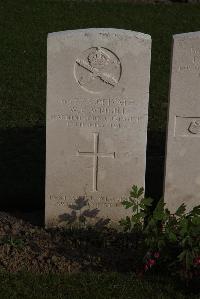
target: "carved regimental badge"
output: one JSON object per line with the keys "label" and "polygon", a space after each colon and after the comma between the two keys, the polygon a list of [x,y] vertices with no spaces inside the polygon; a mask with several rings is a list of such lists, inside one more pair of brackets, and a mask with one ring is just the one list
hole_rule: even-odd
{"label": "carved regimental badge", "polygon": [[121,76],[121,64],[119,59],[114,53],[109,50],[105,48],[99,47],[92,47],[83,52],[76,60],[74,69],[74,73],[76,80],[82,88],[89,92],[95,93],[99,93],[107,89],[115,87],[119,81]]}
{"label": "carved regimental badge", "polygon": [[193,134],[200,134],[200,121],[197,121],[195,120],[191,122],[188,128],[188,131]]}

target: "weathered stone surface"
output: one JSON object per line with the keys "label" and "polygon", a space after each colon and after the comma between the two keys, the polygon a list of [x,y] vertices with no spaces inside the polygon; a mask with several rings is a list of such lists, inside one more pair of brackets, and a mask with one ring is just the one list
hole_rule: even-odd
{"label": "weathered stone surface", "polygon": [[178,34],[174,36],[172,65],[171,76],[170,99],[168,126],[167,155],[166,162],[165,192],[164,197],[167,204],[172,212],[183,202],[188,206],[188,210],[194,206],[200,204],[200,160],[199,156],[200,152],[200,32],[194,33]]}
{"label": "weathered stone surface", "polygon": [[82,215],[81,219],[100,225],[109,222],[114,225],[127,213],[120,203],[128,194],[133,184],[144,186],[146,154],[146,137],[148,109],[151,39],[149,35],[120,29],[83,29],[48,34],[48,68],[47,91],[47,133],[46,170],[46,226],[63,225],[68,222],[73,223],[80,220],[79,216]]}

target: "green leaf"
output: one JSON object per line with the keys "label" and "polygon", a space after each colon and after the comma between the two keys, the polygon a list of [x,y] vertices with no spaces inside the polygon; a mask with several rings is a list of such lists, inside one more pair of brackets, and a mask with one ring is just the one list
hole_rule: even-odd
{"label": "green leaf", "polygon": [[144,192],[144,188],[143,187],[139,188],[135,185],[132,187],[132,190],[130,192],[131,197],[136,198],[136,199],[140,197]]}
{"label": "green leaf", "polygon": [[163,220],[164,214],[164,206],[165,204],[163,199],[159,200],[159,201],[153,213],[153,216],[155,220]]}
{"label": "green leaf", "polygon": [[183,261],[186,255],[186,250],[183,251],[179,254],[177,258],[178,258],[179,261]]}
{"label": "green leaf", "polygon": [[186,236],[186,237],[182,239],[181,244],[183,247],[187,247],[190,246],[191,248],[192,244],[192,238],[191,240],[190,236]]}
{"label": "green leaf", "polygon": [[146,213],[143,211],[142,210],[139,214],[141,218],[145,218],[146,217]]}
{"label": "green leaf", "polygon": [[184,219],[181,219],[179,223],[180,225],[180,233],[182,236],[187,233],[188,229],[188,220],[186,218],[182,218]]}
{"label": "green leaf", "polygon": [[170,216],[170,212],[169,209],[166,208],[165,210],[165,214],[168,216]]}
{"label": "green leaf", "polygon": [[138,198],[143,195],[144,191],[144,188],[142,186],[138,191],[137,198]]}
{"label": "green leaf", "polygon": [[156,222],[154,218],[150,217],[149,216],[148,222],[146,226],[146,231],[147,231],[153,227],[156,226]]}
{"label": "green leaf", "polygon": [[140,223],[141,221],[141,217],[140,213],[136,214],[131,217],[132,222],[136,224]]}
{"label": "green leaf", "polygon": [[175,213],[175,215],[180,217],[181,216],[185,213],[186,209],[186,206],[183,202],[183,204],[181,204]]}
{"label": "green leaf", "polygon": [[200,205],[197,206],[196,205],[190,213],[192,215],[196,215],[194,216],[199,215],[200,217]]}
{"label": "green leaf", "polygon": [[134,205],[132,209],[133,213],[136,212],[136,211],[138,207],[137,205]]}
{"label": "green leaf", "polygon": [[141,200],[141,204],[145,206],[149,206],[148,207],[152,206],[153,199],[151,198],[144,198]]}
{"label": "green leaf", "polygon": [[132,190],[131,188],[130,194],[132,197],[137,198],[138,187],[135,185],[133,185]]}
{"label": "green leaf", "polygon": [[121,227],[122,226],[123,226],[125,231],[127,231],[131,229],[131,222],[130,217],[127,216],[125,219],[121,219],[119,222]]}
{"label": "green leaf", "polygon": [[175,242],[177,241],[177,238],[175,233],[171,232],[169,232],[168,235],[170,241]]}
{"label": "green leaf", "polygon": [[127,209],[133,206],[134,204],[134,203],[126,200],[124,201],[122,201],[122,205],[124,205],[126,209]]}
{"label": "green leaf", "polygon": [[195,216],[191,218],[191,220],[192,224],[196,225],[200,225],[200,217],[199,216]]}

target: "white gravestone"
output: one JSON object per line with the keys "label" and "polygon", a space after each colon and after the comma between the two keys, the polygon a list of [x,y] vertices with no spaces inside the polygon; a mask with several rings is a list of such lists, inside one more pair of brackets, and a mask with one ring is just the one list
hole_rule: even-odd
{"label": "white gravestone", "polygon": [[122,207],[121,202],[128,195],[133,184],[144,186],[145,177],[146,151],[150,66],[151,40],[150,35],[119,29],[83,29],[48,34],[47,120],[46,145],[46,226],[64,225],[68,223],[72,224],[80,220],[80,215],[84,216],[90,224],[109,223],[115,226],[120,219],[126,215],[127,211]]}
{"label": "white gravestone", "polygon": [[164,197],[169,209],[173,212],[184,202],[189,210],[196,205],[200,205],[200,32],[194,33],[178,34],[173,36],[173,51],[171,75],[170,98],[168,127],[167,150]]}

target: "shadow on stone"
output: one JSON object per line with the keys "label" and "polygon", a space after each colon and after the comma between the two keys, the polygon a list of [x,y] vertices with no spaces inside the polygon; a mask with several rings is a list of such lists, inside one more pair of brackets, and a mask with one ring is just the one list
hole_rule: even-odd
{"label": "shadow on stone", "polygon": [[65,222],[67,226],[68,225],[71,226],[76,225],[80,227],[82,226],[84,227],[91,223],[91,220],[94,220],[92,226],[97,229],[101,229],[105,228],[105,226],[109,224],[110,220],[109,218],[104,219],[98,217],[100,210],[96,208],[94,209],[89,209],[88,206],[88,200],[85,196],[81,196],[76,199],[75,198],[74,204],[70,204],[69,207],[71,210],[71,212],[62,214],[59,217],[59,222]]}

